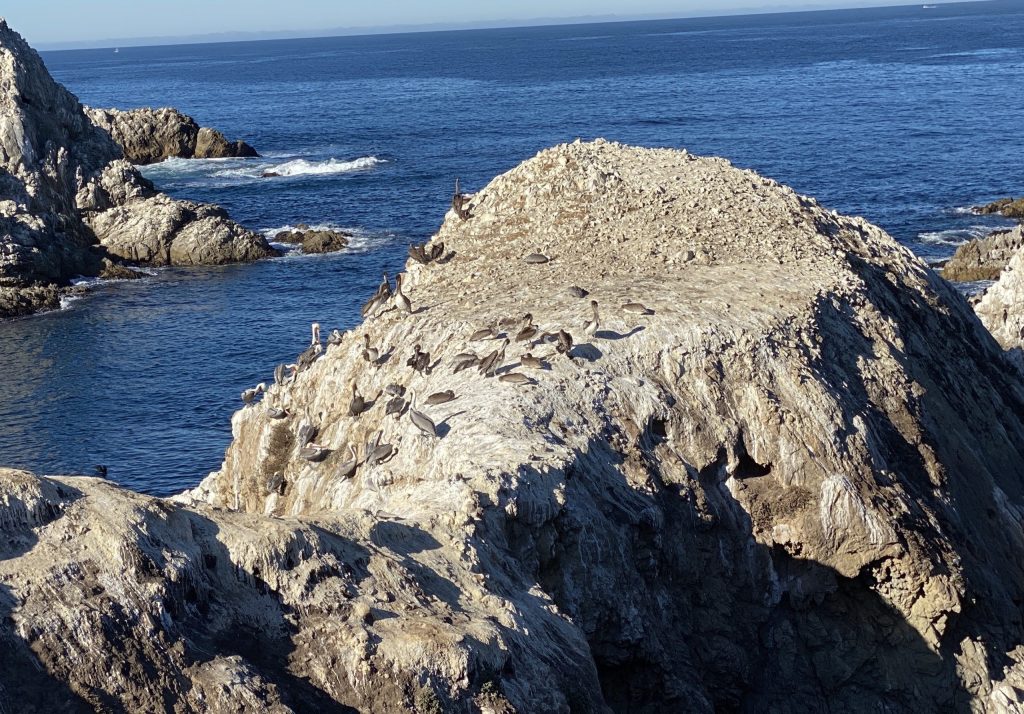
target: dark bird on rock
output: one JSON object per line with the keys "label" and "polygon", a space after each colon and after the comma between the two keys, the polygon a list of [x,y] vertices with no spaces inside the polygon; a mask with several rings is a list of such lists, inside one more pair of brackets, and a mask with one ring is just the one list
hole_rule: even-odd
{"label": "dark bird on rock", "polygon": [[571,351],[573,344],[573,338],[568,332],[560,329],[556,336],[556,351],[560,354],[566,354]]}
{"label": "dark bird on rock", "polygon": [[578,298],[584,298],[590,295],[588,291],[578,286],[573,285],[568,288],[568,291],[571,296]]}
{"label": "dark bird on rock", "polygon": [[479,373],[485,376],[489,377],[493,376],[495,370],[500,364],[504,357],[505,350],[511,340],[505,338],[500,347],[492,352],[480,361],[479,368]]}
{"label": "dark bird on rock", "polygon": [[272,405],[268,405],[266,410],[268,415],[271,419],[280,419],[284,418],[288,416],[288,412],[284,409]]}
{"label": "dark bird on rock", "polygon": [[244,390],[241,394],[241,400],[247,405],[252,404],[256,397],[264,393],[266,388],[266,384],[261,382],[253,388]]}
{"label": "dark bird on rock", "polygon": [[515,341],[518,342],[529,341],[535,338],[539,333],[539,329],[537,325],[533,324],[529,324],[521,328],[515,337]]}
{"label": "dark bird on rock", "polygon": [[343,462],[339,465],[336,473],[338,478],[345,479],[351,478],[354,474],[358,465],[358,459],[356,451],[351,444],[347,447],[349,452],[350,458]]}
{"label": "dark bird on rock", "polygon": [[520,359],[520,365],[534,369],[543,369],[544,365],[543,360],[530,354],[532,353],[526,352]]}
{"label": "dark bird on rock", "polygon": [[410,389],[410,403],[408,411],[412,423],[423,433],[436,438],[438,436],[435,423],[431,419],[421,412],[415,409],[415,393]]}
{"label": "dark bird on rock", "polygon": [[315,322],[311,324],[312,339],[310,346],[297,357],[296,364],[296,373],[300,372],[308,368],[320,357],[323,352],[323,348],[320,337],[320,324]]}
{"label": "dark bird on rock", "polygon": [[440,392],[434,393],[428,396],[426,400],[426,405],[440,405],[454,400],[456,396],[453,390],[447,390]]}
{"label": "dark bird on rock", "polygon": [[629,302],[622,305],[621,309],[625,312],[633,314],[644,315],[649,315],[654,314],[654,311],[639,302]]}
{"label": "dark bird on rock", "polygon": [[598,304],[596,300],[591,300],[592,318],[585,323],[583,328],[584,332],[587,336],[594,336],[600,326],[600,320],[598,310]]}
{"label": "dark bird on rock", "polygon": [[304,446],[312,442],[312,440],[316,437],[318,430],[316,427],[304,421],[299,427],[297,433],[297,440],[300,446]]}
{"label": "dark bird on rock", "polygon": [[428,264],[430,262],[430,258],[426,254],[423,247],[418,245],[410,245],[408,248],[408,253],[410,257],[417,262],[424,265]]}
{"label": "dark bird on rock", "polygon": [[106,479],[108,474],[108,467],[104,465],[97,465],[93,467],[95,476],[98,478]]}
{"label": "dark bird on rock", "polygon": [[349,406],[348,413],[350,417],[356,417],[363,413],[366,409],[367,403],[363,396],[359,393],[357,385],[353,382],[352,389],[352,395]]}
{"label": "dark bird on rock", "polygon": [[299,456],[304,459],[311,462],[319,462],[323,460],[329,452],[327,448],[321,445],[313,443],[309,443],[299,448]]}
{"label": "dark bird on rock", "polygon": [[401,310],[407,314],[411,314],[412,310],[411,301],[403,292],[403,274],[396,275],[396,287],[393,296],[396,306]]}
{"label": "dark bird on rock", "polygon": [[394,396],[400,396],[404,395],[405,391],[405,387],[401,385],[396,383],[392,383],[387,386],[384,391],[389,395]]}
{"label": "dark bird on rock", "polygon": [[364,347],[362,355],[364,360],[371,363],[376,363],[379,358],[379,350],[375,347],[371,347],[370,342],[370,338],[368,333],[364,333]]}
{"label": "dark bird on rock", "polygon": [[344,335],[342,332],[334,328],[329,334],[326,342],[330,345],[337,345],[342,343]]}
{"label": "dark bird on rock", "polygon": [[430,356],[428,352],[422,351],[420,345],[418,344],[414,346],[414,355],[405,363],[418,372],[425,374],[429,374]]}
{"label": "dark bird on rock", "polygon": [[397,418],[401,416],[407,405],[407,403],[402,396],[395,396],[387,402],[385,409],[385,416],[391,415],[395,415]]}
{"label": "dark bird on rock", "polygon": [[361,312],[361,316],[365,318],[372,314],[388,300],[392,297],[392,292],[387,274],[384,272],[382,282],[375,293],[363,306]]}
{"label": "dark bird on rock", "polygon": [[533,253],[526,256],[523,260],[528,264],[544,264],[549,262],[549,258],[545,255],[540,253]]}
{"label": "dark bird on rock", "polygon": [[509,372],[502,375],[498,378],[501,382],[519,385],[533,384],[534,380],[524,374],[516,372]]}
{"label": "dark bird on rock", "polygon": [[364,465],[373,466],[383,462],[390,458],[394,453],[394,447],[389,443],[381,444],[382,432],[378,431],[375,440],[371,443],[367,443],[365,452]]}
{"label": "dark bird on rock", "polygon": [[489,327],[482,328],[476,331],[469,337],[469,341],[473,342],[493,338],[497,336],[497,331],[494,326],[487,326]]}
{"label": "dark bird on rock", "polygon": [[445,249],[445,245],[444,242],[439,242],[431,246],[428,256],[431,261],[436,261],[443,257]]}
{"label": "dark bird on rock", "polygon": [[468,220],[471,216],[468,206],[468,197],[461,192],[460,181],[456,178],[454,190],[451,205],[457,216],[463,221]]}

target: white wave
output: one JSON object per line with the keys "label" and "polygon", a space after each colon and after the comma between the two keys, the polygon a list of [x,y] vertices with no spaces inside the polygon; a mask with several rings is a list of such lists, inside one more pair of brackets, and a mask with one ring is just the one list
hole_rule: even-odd
{"label": "white wave", "polygon": [[918,235],[918,240],[922,243],[933,245],[942,245],[956,247],[964,244],[973,239],[985,237],[993,231],[993,227],[989,225],[973,225],[962,228],[950,229],[939,231],[923,232]]}
{"label": "white wave", "polygon": [[213,173],[213,177],[239,177],[252,178],[277,177],[290,177],[306,175],[324,175],[350,173],[371,169],[388,161],[374,156],[366,156],[351,160],[344,161],[333,158],[322,161],[311,161],[300,158],[278,164],[270,163],[262,163],[243,167],[220,170]]}

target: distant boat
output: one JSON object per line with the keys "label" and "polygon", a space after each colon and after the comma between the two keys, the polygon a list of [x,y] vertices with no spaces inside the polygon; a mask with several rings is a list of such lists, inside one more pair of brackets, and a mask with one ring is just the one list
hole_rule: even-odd
{"label": "distant boat", "polygon": [[115,48],[114,51],[114,53],[119,53],[119,48]]}

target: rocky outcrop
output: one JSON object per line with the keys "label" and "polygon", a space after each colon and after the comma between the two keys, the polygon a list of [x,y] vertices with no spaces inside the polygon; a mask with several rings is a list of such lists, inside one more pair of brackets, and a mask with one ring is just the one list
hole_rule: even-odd
{"label": "rocky outcrop", "polygon": [[[841,217],[777,184],[718,160],[597,142],[556,147],[498,178],[468,201],[466,220],[450,212],[431,247],[444,243],[443,259],[409,264],[402,287],[412,309],[381,309],[232,419],[234,439],[221,470],[175,503],[133,495],[92,479],[39,479],[22,473],[0,476],[0,630],[12,701],[90,708],[229,710],[661,712],[666,711],[1013,711],[1024,698],[1024,634],[1019,609],[1024,587],[1024,386],[961,296],[895,241],[863,220]],[[452,368],[455,355],[501,353],[501,337],[470,343],[470,333],[499,323],[512,339],[491,376]],[[389,384],[405,387],[417,410],[386,414]],[[541,337],[562,329],[573,335],[567,355]],[[600,321],[587,327],[591,298],[599,303]],[[540,368],[519,364],[529,349]]]}
{"label": "rocky outcrop", "polygon": [[312,254],[321,253],[337,252],[348,246],[352,234],[330,229],[319,229],[300,226],[293,230],[283,230],[276,233],[273,237],[274,242],[285,243],[300,246],[303,252]]}
{"label": "rocky outcrop", "polygon": [[1018,226],[1011,230],[997,231],[984,238],[972,240],[958,247],[954,255],[942,269],[943,278],[958,282],[967,282],[987,280],[996,280],[1006,265],[1016,252],[1024,246],[1024,227]]}
{"label": "rocky outcrop", "polygon": [[998,214],[1008,218],[1024,220],[1024,198],[1017,199],[1009,198],[1003,198],[986,205],[975,207],[974,211],[979,214],[984,215]]}
{"label": "rocky outcrop", "polygon": [[974,308],[981,320],[996,339],[1008,352],[1011,359],[1024,369],[1024,247],[1021,247],[1009,262],[995,284],[988,288]]}
{"label": "rocky outcrop", "polygon": [[151,164],[170,158],[210,158],[255,157],[260,155],[244,141],[228,141],[220,131],[206,127],[200,127],[193,118],[173,108],[146,108],[127,110],[86,108],[87,115],[94,124],[106,131],[123,150],[125,158],[134,164]]}
{"label": "rocky outcrop", "polygon": [[[218,264],[277,254],[263,238],[234,224],[220,209],[182,202],[179,209],[170,209],[177,203],[163,196],[126,161],[108,134],[91,123],[75,97],[51,78],[38,55],[0,19],[0,318],[56,307],[63,287],[76,275],[96,275],[103,269],[103,257],[169,253],[161,250],[167,236],[153,238],[147,233],[152,224],[164,224],[167,211],[197,218],[179,224],[169,243],[182,243],[181,251],[170,250],[171,262],[180,254],[182,264],[193,264],[199,257]],[[138,248],[124,247],[134,239]]]}

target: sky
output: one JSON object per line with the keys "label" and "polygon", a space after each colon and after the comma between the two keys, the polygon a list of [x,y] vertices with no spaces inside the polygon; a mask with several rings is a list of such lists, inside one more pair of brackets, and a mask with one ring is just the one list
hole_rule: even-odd
{"label": "sky", "polygon": [[518,0],[512,3],[489,0],[390,0],[383,2],[360,0],[89,0],[13,0],[0,9],[0,14],[34,46],[41,49],[74,46],[107,46],[127,43],[132,38],[148,44],[160,39],[193,40],[244,39],[249,32],[255,38],[290,35],[319,36],[367,31],[449,28],[539,24],[552,21],[618,20],[777,11],[914,4],[905,0],[742,0]]}

